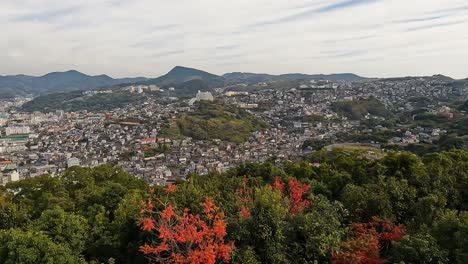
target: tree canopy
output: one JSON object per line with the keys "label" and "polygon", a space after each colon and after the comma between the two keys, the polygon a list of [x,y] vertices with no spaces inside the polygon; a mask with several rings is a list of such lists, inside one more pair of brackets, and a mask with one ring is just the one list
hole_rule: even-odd
{"label": "tree canopy", "polygon": [[468,151],[454,150],[430,154],[421,158],[407,152],[390,152],[379,159],[371,159],[337,150],[315,152],[308,160],[281,163],[243,164],[225,173],[211,173],[205,176],[193,175],[168,187],[153,187],[118,168],[107,166],[88,168],[73,167],[53,177],[46,175],[8,184],[0,189],[0,263],[157,263],[164,259],[178,264],[197,260],[201,263],[384,263],[466,263],[468,254]]}

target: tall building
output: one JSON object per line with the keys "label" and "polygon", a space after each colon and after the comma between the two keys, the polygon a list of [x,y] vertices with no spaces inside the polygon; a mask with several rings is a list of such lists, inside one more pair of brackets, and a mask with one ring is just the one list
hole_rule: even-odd
{"label": "tall building", "polygon": [[143,93],[143,86],[142,85],[138,85],[137,89],[137,93]]}
{"label": "tall building", "polygon": [[56,114],[59,118],[63,118],[64,114],[64,111],[62,110],[56,110]]}
{"label": "tall building", "polygon": [[197,95],[196,96],[197,100],[200,101],[204,100],[207,101],[213,101],[214,99],[214,98],[210,92],[204,92],[198,91]]}
{"label": "tall building", "polygon": [[8,119],[9,118],[5,115],[0,115],[0,126],[2,126],[7,123]]}
{"label": "tall building", "polygon": [[67,167],[69,168],[75,166],[80,166],[80,160],[77,158],[76,158],[72,157],[74,158],[69,158],[67,161]]}
{"label": "tall building", "polygon": [[22,134],[29,134],[31,132],[29,126],[7,126],[5,130],[7,136],[11,135]]}
{"label": "tall building", "polygon": [[198,91],[195,98],[193,98],[189,101],[189,105],[193,105],[195,102],[200,101],[214,101],[214,98],[211,92],[204,92]]}
{"label": "tall building", "polygon": [[160,89],[160,87],[156,85],[149,85],[149,90],[152,91],[159,91]]}

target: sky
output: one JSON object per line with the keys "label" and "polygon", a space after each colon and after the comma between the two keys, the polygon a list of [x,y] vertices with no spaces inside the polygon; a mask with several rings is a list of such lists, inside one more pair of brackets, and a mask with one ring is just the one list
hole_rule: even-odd
{"label": "sky", "polygon": [[237,71],[275,74],[286,73],[354,73],[367,77],[388,77],[442,74],[457,78],[468,78],[468,0],[66,0],[0,0],[0,75],[28,74],[38,76],[50,72],[74,69],[90,75],[107,74],[113,77],[132,77],[137,76],[156,77],[167,72],[173,67],[178,65],[197,68],[217,74]]}

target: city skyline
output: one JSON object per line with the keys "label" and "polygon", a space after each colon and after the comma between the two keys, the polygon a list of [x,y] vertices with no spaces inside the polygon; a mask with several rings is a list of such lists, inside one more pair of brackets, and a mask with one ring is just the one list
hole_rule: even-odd
{"label": "city skyline", "polygon": [[181,0],[168,2],[139,0],[135,1],[120,0],[110,1],[13,1],[7,0],[0,3],[0,27],[6,40],[0,44],[0,75],[28,74],[38,76],[50,72],[74,69],[92,75],[107,74],[113,77],[141,76],[154,77],[162,75],[177,65],[197,68],[217,74],[239,71],[276,74],[297,72],[310,74],[351,72],[366,77],[385,77],[442,74],[455,78],[468,78],[466,67],[468,36],[464,31],[468,22],[468,4],[464,1],[388,1],[383,0],[289,1],[242,0],[229,3],[211,0],[197,1]]}

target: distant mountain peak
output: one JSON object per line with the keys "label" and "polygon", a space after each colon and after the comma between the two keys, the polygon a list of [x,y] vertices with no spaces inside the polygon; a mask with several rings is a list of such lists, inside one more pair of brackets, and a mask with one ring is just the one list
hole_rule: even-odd
{"label": "distant mountain peak", "polygon": [[442,74],[436,74],[431,77],[433,78],[447,80],[452,80],[454,79],[450,77]]}
{"label": "distant mountain peak", "polygon": [[193,68],[182,66],[178,66],[180,65],[176,66],[170,71],[185,70],[183,69],[190,70],[196,70]]}
{"label": "distant mountain peak", "polygon": [[109,77],[111,76],[104,74],[100,74],[102,75],[97,75],[92,77],[101,78],[112,79],[112,77]]}
{"label": "distant mountain peak", "polygon": [[205,71],[193,68],[182,66],[176,66],[171,70],[169,71],[167,75],[173,75],[171,74],[182,75],[195,74],[202,75],[217,76],[217,75],[209,73]]}
{"label": "distant mountain peak", "polygon": [[154,84],[163,87],[169,87],[167,86],[175,87],[178,93],[183,96],[191,96],[195,95],[198,90],[207,90],[218,87],[223,87],[226,83],[223,77],[200,70],[193,68],[182,66],[177,66],[172,69],[166,74],[156,78],[143,81],[136,84],[150,85]]}
{"label": "distant mountain peak", "polygon": [[65,73],[71,73],[80,74],[84,74],[76,70],[71,69],[73,70],[70,70],[63,72]]}
{"label": "distant mountain peak", "polygon": [[69,71],[59,72],[52,72],[44,75],[38,78],[44,77],[57,76],[61,76],[65,78],[70,77],[89,77],[89,75],[87,75],[76,70],[67,70]]}
{"label": "distant mountain peak", "polygon": [[182,66],[175,66],[175,67],[171,69],[168,73],[168,74],[173,73],[175,73],[183,71],[200,71],[198,70],[193,68]]}
{"label": "distant mountain peak", "polygon": [[157,78],[147,81],[153,83],[160,85],[175,85],[179,84],[195,79],[200,79],[206,81],[210,81],[214,80],[219,81],[224,81],[223,77],[206,72],[198,69],[181,66],[176,66],[166,74]]}

